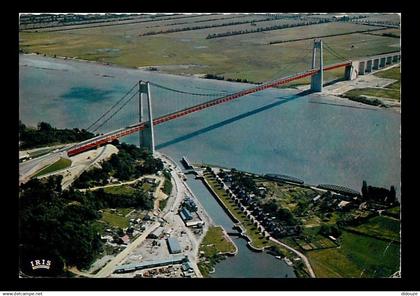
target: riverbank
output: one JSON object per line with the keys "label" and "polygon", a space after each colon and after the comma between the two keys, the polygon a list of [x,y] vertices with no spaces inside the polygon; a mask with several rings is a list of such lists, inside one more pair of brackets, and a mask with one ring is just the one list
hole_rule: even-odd
{"label": "riverbank", "polygon": [[[368,106],[374,108],[386,108],[399,113],[401,112],[400,87],[401,80],[400,69],[400,64],[396,64],[389,67],[364,75],[360,75],[356,80],[344,80],[329,84],[325,84],[323,90],[323,95],[330,95],[335,97],[338,101],[345,102],[349,100],[359,103],[362,106]],[[302,86],[297,88],[304,90],[309,88],[306,86]]]}
{"label": "riverbank", "polygon": [[[213,79],[204,77],[208,74],[197,74],[179,73],[175,74],[162,71],[158,70],[150,70],[159,66],[145,67],[138,67],[122,65],[113,63],[89,60],[76,57],[71,57],[52,55],[43,54],[31,52],[32,53],[28,53],[20,53],[20,55],[29,56],[34,56],[65,61],[70,61],[82,63],[87,64],[91,64],[109,67],[110,68],[117,69],[134,70],[144,72],[145,74],[150,73],[150,74],[154,73],[158,74],[162,76],[173,77],[181,77],[202,80],[216,80],[220,82],[237,84],[248,85],[252,86],[258,84],[250,81],[238,79]],[[113,78],[114,76],[103,74],[98,74],[98,76],[109,78]]]}

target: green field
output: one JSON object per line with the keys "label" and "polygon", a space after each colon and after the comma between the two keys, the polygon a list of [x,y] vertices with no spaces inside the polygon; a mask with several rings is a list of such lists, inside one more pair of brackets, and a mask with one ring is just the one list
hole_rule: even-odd
{"label": "green field", "polygon": [[229,240],[225,236],[223,232],[223,228],[219,226],[214,226],[209,228],[205,236],[202,241],[200,246],[199,251],[204,253],[200,259],[198,266],[203,276],[207,277],[209,273],[214,266],[216,262],[220,259],[219,255],[223,253],[231,253],[235,252],[236,248],[234,244]]}
{"label": "green field", "polygon": [[105,210],[103,211],[101,220],[107,223],[113,227],[123,228],[127,228],[129,224],[129,219],[123,215],[123,213],[120,214],[124,216],[122,216],[118,215],[118,213],[111,213],[110,210]]}
{"label": "green field", "polygon": [[232,242],[226,238],[223,232],[223,228],[219,226],[210,227],[209,228],[202,242],[200,247],[200,251],[204,251],[206,256],[212,256],[219,253],[233,253],[236,249]]}
{"label": "green field", "polygon": [[307,252],[306,254],[312,266],[317,277],[349,277],[353,278],[366,277],[388,277],[398,270],[400,265],[400,245],[395,243],[389,243],[385,241],[344,231],[341,237],[341,248],[320,250]]}
{"label": "green field", "polygon": [[128,196],[132,195],[137,191],[129,185],[123,185],[119,186],[115,186],[103,188],[106,193],[108,193],[116,195],[128,195]]}
{"label": "green field", "polygon": [[400,66],[398,66],[382,71],[372,74],[378,77],[387,78],[398,80],[402,79],[401,78],[401,73]]}
{"label": "green field", "polygon": [[59,159],[59,160],[52,164],[44,168],[34,175],[34,177],[36,177],[51,173],[56,171],[64,169],[70,166],[72,162],[70,159],[62,158]]}
{"label": "green field", "polygon": [[394,218],[383,216],[376,216],[376,217],[369,219],[369,221],[358,226],[349,228],[362,234],[374,236],[378,238],[382,238],[387,240],[391,240],[399,242],[400,240],[400,221]]}
{"label": "green field", "polygon": [[[81,29],[56,32],[20,32],[20,48],[26,52],[37,52],[51,56],[65,56],[131,67],[164,66],[161,71],[176,74],[218,74],[233,79],[246,79],[250,81],[259,82],[281,77],[285,75],[305,70],[310,67],[313,40],[308,40],[283,44],[269,45],[269,41],[284,40],[299,37],[315,37],[320,35],[350,32],[375,28],[371,26],[351,23],[337,22],[262,32],[206,40],[206,35],[222,32],[242,30],[268,26],[279,23],[293,23],[297,20],[285,20],[256,22],[254,27],[251,23],[149,36],[138,36],[141,33],[166,29],[184,27],[189,25],[170,25],[174,20]],[[363,34],[353,34],[323,38],[334,50],[344,57],[353,59],[399,49],[399,39],[395,38]],[[325,51],[324,56],[325,65],[338,62],[338,58]],[[249,19],[260,19],[264,17],[251,15],[230,19],[229,22]],[[199,23],[199,25],[227,23],[227,20],[214,20]],[[333,72],[327,72],[325,79],[330,80],[338,75]],[[209,19],[208,15],[190,19],[195,21]]]}

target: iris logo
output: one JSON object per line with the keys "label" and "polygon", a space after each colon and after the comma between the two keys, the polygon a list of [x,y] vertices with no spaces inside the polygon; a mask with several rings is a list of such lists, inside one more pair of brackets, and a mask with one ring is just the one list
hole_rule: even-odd
{"label": "iris logo", "polygon": [[41,269],[47,269],[49,270],[51,265],[51,261],[49,260],[42,259],[40,260],[36,260],[30,261],[31,267],[32,265],[32,270]]}

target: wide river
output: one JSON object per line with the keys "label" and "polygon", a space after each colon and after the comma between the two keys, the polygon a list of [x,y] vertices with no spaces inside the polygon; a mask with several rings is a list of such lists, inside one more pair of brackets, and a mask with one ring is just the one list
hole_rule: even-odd
{"label": "wide river", "polygon": [[[317,94],[302,96],[296,95],[299,91],[292,89],[270,89],[219,105],[155,127],[156,149],[179,161],[184,154],[192,163],[208,163],[256,173],[274,173],[285,174],[300,178],[311,184],[333,184],[346,186],[360,191],[363,179],[370,185],[387,187],[395,185],[400,196],[400,114],[390,110],[376,108],[345,100]],[[127,69],[71,60],[55,59],[32,55],[19,55],[20,119],[27,125],[35,125],[40,121],[46,121],[59,128],[85,128],[110,107],[139,80],[146,80],[179,90],[202,93],[230,93],[247,88],[251,85],[163,74],[132,69]],[[151,86],[154,117],[205,101],[211,98],[179,94]],[[138,101],[134,99],[122,111],[99,131],[105,132],[136,122]],[[138,144],[138,134],[124,138],[126,142]],[[211,214],[212,210],[205,208]]]}

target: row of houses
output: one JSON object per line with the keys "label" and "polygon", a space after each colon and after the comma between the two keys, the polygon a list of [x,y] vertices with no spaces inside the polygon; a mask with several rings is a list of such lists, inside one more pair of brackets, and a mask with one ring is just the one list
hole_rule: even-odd
{"label": "row of houses", "polygon": [[[212,170],[212,173],[215,177],[218,183],[223,187],[227,194],[236,204],[241,210],[254,224],[260,232],[266,236],[272,236],[276,238],[298,234],[301,230],[299,226],[283,226],[280,222],[276,221],[277,217],[272,216],[268,213],[264,213],[264,210],[259,205],[258,201],[259,197],[253,193],[247,192],[236,183],[234,177],[230,174],[225,172],[221,174],[222,178],[217,174],[215,170]],[[265,194],[267,190],[265,187],[259,187],[258,189],[261,193]]]}

